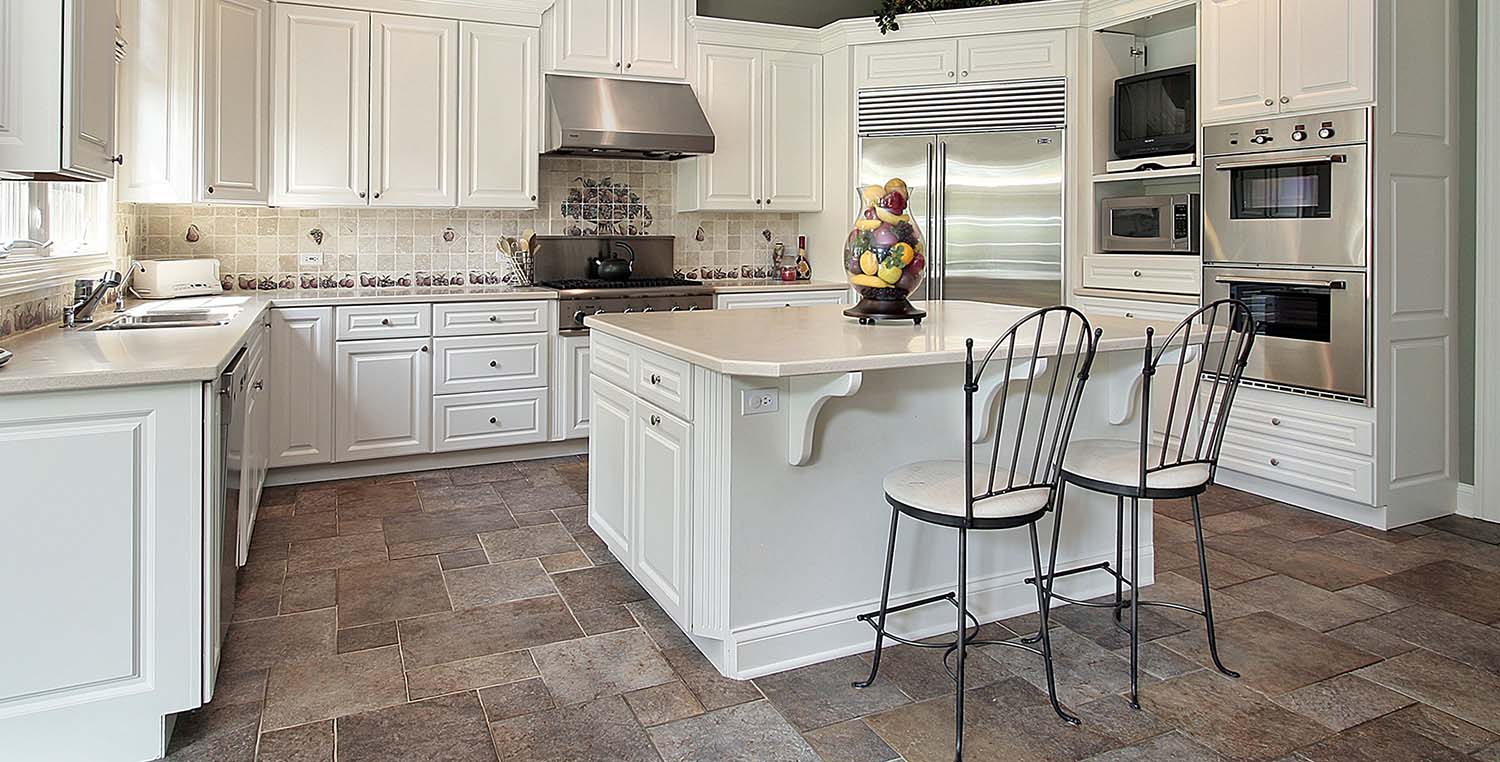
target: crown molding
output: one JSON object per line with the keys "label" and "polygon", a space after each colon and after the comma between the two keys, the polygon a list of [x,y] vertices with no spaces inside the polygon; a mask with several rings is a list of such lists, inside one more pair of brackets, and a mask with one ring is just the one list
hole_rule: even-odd
{"label": "crown molding", "polygon": [[689,19],[694,42],[789,51],[822,52],[819,47],[820,29],[714,17],[694,16]]}
{"label": "crown molding", "polygon": [[1089,29],[1098,29],[1184,7],[1194,6],[1196,0],[1088,0],[1084,22]]}
{"label": "crown molding", "polygon": [[543,13],[551,8],[556,0],[296,0],[297,4],[350,9],[381,13],[391,13],[536,27],[540,27]]}
{"label": "crown molding", "polygon": [[818,30],[824,54],[842,47],[893,41],[904,41],[1079,27],[1083,26],[1088,4],[1087,0],[1045,0],[1041,2],[959,9],[899,15],[900,30],[881,35],[873,16],[836,21]]}

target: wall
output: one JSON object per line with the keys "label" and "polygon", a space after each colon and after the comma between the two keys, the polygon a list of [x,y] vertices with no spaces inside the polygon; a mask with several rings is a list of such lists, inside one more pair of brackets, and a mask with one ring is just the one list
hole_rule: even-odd
{"label": "wall", "polygon": [[697,11],[699,15],[817,28],[842,18],[871,17],[870,24],[874,24],[873,15],[881,6],[880,0],[748,0],[697,0]]}
{"label": "wall", "polygon": [[[797,214],[744,213],[681,213],[674,211],[675,172],[671,163],[542,157],[539,210],[528,211],[424,209],[302,209],[191,205],[137,205],[130,251],[137,258],[214,257],[221,262],[221,276],[236,289],[433,285],[461,282],[499,282],[510,269],[496,259],[500,237],[518,238],[529,229],[541,234],[661,234],[677,236],[676,269],[686,276],[705,278],[737,277],[746,272],[768,277],[773,242],[781,241],[795,254],[798,218]],[[322,265],[299,266],[299,255],[322,253]]]}

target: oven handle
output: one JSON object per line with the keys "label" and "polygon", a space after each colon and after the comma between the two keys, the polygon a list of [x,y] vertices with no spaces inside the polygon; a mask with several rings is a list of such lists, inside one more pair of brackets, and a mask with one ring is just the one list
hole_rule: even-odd
{"label": "oven handle", "polygon": [[1228,171],[1238,169],[1258,168],[1306,164],[1343,163],[1347,162],[1347,154],[1325,154],[1293,158],[1282,158],[1261,160],[1228,162],[1218,164],[1213,168],[1218,171]]}
{"label": "oven handle", "polygon": [[1229,284],[1233,283],[1278,285],[1311,287],[1332,290],[1343,290],[1347,288],[1347,280],[1304,280],[1282,279],[1248,276],[1215,276],[1215,282]]}

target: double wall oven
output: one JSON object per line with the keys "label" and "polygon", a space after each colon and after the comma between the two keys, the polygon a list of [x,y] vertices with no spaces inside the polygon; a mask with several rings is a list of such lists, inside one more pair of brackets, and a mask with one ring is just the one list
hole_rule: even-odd
{"label": "double wall oven", "polygon": [[1368,402],[1371,376],[1370,280],[1370,175],[1368,144],[1369,110],[1362,109],[1205,128],[1204,134],[1203,229],[1203,297],[1206,302],[1231,296],[1246,303],[1256,318],[1258,337],[1244,377],[1267,384]]}

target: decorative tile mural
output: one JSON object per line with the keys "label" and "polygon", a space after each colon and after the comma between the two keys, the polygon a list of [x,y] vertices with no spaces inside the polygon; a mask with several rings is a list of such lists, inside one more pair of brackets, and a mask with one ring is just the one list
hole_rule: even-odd
{"label": "decorative tile mural", "polygon": [[617,182],[610,175],[597,180],[593,177],[577,176],[569,188],[566,200],[560,205],[559,212],[565,223],[563,234],[573,236],[616,235],[650,235],[654,220],[650,207],[627,183]]}

